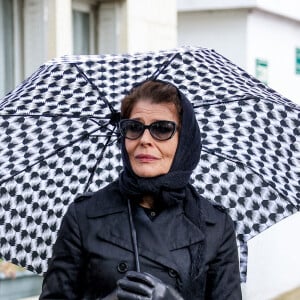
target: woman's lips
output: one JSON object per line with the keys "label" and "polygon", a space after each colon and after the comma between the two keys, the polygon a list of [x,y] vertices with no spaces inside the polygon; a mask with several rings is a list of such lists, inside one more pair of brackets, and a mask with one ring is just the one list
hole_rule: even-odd
{"label": "woman's lips", "polygon": [[158,158],[154,156],[146,154],[138,154],[140,155],[136,155],[135,158],[137,160],[140,162],[150,162],[158,160]]}

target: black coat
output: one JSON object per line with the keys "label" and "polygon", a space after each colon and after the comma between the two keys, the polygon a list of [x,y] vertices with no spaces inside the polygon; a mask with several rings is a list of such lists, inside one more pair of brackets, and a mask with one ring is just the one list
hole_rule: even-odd
{"label": "black coat", "polygon": [[[49,263],[49,267],[44,280],[42,293],[40,299],[100,299],[115,289],[117,280],[123,277],[127,270],[135,270],[133,250],[127,206],[119,191],[118,183],[116,182],[91,195],[79,197],[75,202],[71,204],[64,218],[53,252],[53,256]],[[241,296],[236,242],[233,223],[228,215],[203,200],[203,214],[205,218],[205,234],[186,217],[181,207],[175,207],[161,212],[152,223],[141,208],[136,207],[133,212],[137,233],[141,270],[150,273],[176,288],[185,290],[189,288],[189,274],[190,264],[189,245],[201,242],[205,238],[206,250],[204,255],[206,276],[204,280],[206,299],[240,300]]]}

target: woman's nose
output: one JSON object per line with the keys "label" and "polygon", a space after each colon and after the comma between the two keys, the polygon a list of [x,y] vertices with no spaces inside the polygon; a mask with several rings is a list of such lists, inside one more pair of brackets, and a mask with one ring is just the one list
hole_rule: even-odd
{"label": "woman's nose", "polygon": [[147,129],[145,129],[140,139],[140,142],[143,143],[151,143],[153,139],[151,135],[149,130]]}

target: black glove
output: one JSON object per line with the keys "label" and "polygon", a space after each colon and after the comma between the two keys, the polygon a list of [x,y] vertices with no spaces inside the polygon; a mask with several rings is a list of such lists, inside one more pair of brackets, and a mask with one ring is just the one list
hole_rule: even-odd
{"label": "black glove", "polygon": [[184,300],[175,289],[165,284],[159,279],[147,273],[143,273],[132,271],[126,272],[126,276],[121,279],[117,282],[118,287],[116,293],[119,300],[180,300]]}

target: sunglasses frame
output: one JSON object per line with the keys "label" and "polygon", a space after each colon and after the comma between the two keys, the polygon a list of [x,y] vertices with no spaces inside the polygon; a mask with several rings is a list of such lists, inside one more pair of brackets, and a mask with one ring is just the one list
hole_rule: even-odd
{"label": "sunglasses frame", "polygon": [[[176,122],[167,120],[161,120],[155,121],[148,125],[146,125],[139,121],[134,119],[122,119],[119,123],[119,130],[122,136],[125,138],[132,140],[136,140],[140,138],[144,133],[146,129],[148,129],[153,139],[160,141],[165,141],[171,139],[174,135],[177,129],[178,129],[178,124],[177,126]],[[171,136],[166,139],[160,139],[155,136],[151,131],[152,126],[155,124],[159,123],[161,122],[166,122],[172,124],[174,127]],[[140,125],[142,125],[143,129],[141,132],[142,133],[135,138],[131,138],[127,137],[124,133],[122,129],[122,123],[125,123],[130,121],[131,122],[137,123]]]}

